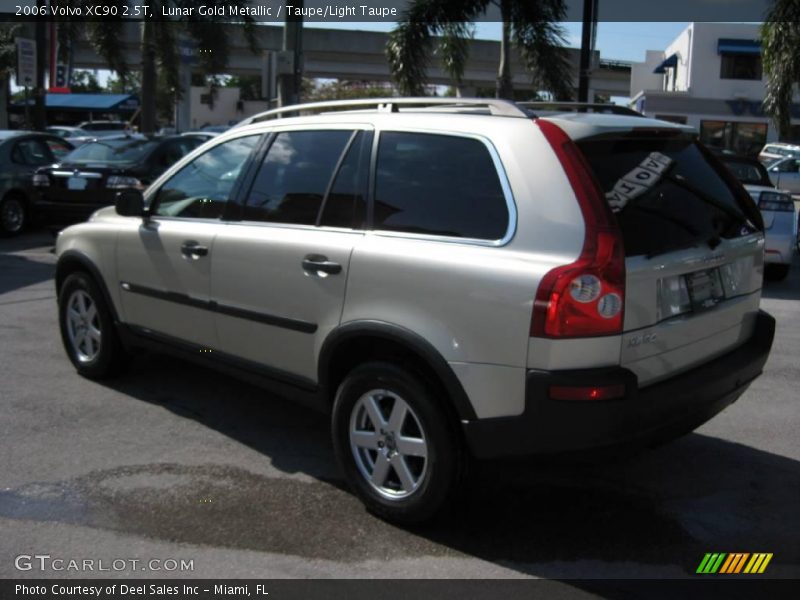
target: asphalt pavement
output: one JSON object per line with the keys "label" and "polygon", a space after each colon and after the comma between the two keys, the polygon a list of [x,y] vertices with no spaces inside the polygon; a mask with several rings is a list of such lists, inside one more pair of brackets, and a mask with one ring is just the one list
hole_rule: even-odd
{"label": "asphalt pavement", "polygon": [[[765,577],[800,577],[800,404],[800,265],[797,260],[787,282],[765,284],[762,306],[778,319],[777,337],[764,373],[737,403],[689,436],[643,454],[590,464],[526,461],[479,465],[452,511],[431,525],[407,528],[389,525],[371,516],[345,488],[333,460],[326,418],[227,376],[160,355],[136,356],[122,377],[101,384],[78,377],[65,356],[58,333],[53,277],[52,237],[34,232],[0,244],[0,577],[185,577],[558,578],[691,577],[706,552],[773,552]],[[92,561],[93,570],[59,570],[34,563],[27,571],[24,556],[35,556]],[[170,560],[191,562],[191,570],[173,569]]]}

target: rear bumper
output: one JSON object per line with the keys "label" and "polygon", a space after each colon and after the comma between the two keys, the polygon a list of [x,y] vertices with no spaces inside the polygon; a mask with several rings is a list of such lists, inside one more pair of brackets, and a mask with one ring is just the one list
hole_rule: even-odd
{"label": "rear bumper", "polygon": [[[666,441],[687,433],[711,418],[736,400],[761,373],[771,349],[776,321],[765,312],[759,311],[752,336],[746,343],[727,354],[677,376],[642,389],[638,388],[636,374],[622,367],[565,371],[528,370],[525,409],[520,416],[483,419],[463,423],[468,446],[477,458],[523,455],[578,452],[587,450],[626,445],[644,445]],[[623,399],[604,401],[557,401],[549,398],[550,385],[584,386],[625,384],[627,392]]]}

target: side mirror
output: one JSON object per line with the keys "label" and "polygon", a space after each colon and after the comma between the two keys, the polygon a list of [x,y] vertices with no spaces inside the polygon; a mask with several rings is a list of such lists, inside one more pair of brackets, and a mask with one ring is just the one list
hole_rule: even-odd
{"label": "side mirror", "polygon": [[127,216],[142,217],[146,216],[147,212],[145,208],[145,204],[144,197],[141,191],[136,189],[128,189],[116,193],[115,202],[115,211],[121,216]]}

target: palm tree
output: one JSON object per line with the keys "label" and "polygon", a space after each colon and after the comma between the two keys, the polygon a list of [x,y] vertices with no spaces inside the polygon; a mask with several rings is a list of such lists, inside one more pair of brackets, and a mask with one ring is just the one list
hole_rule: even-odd
{"label": "palm tree", "polygon": [[16,64],[16,55],[15,38],[20,28],[18,25],[10,25],[3,24],[0,28],[0,129],[4,129],[8,127],[8,111],[9,89],[10,76],[14,72]]}
{"label": "palm tree", "polygon": [[792,98],[795,84],[800,83],[800,32],[800,4],[795,0],[776,0],[767,13],[767,18],[762,28],[763,65],[767,77],[766,92],[764,103],[764,110],[772,119],[779,133],[780,139],[788,139],[790,131]]}
{"label": "palm tree", "polygon": [[[157,72],[161,73],[169,89],[174,90],[177,100],[182,94],[179,78],[180,52],[180,39],[183,35],[203,51],[197,53],[197,67],[207,79],[222,72],[228,64],[230,42],[221,23],[230,21],[214,15],[215,10],[208,10],[209,16],[198,16],[195,9],[194,16],[173,21],[152,18],[141,21],[141,132],[151,133],[156,129],[156,102]],[[87,23],[87,37],[97,53],[101,56],[124,82],[127,78],[131,67],[127,64],[119,41],[122,37],[125,22],[109,21]],[[188,8],[198,6],[193,0],[149,0],[150,15],[161,15],[163,9]],[[208,8],[218,7],[222,14],[230,14],[232,6],[240,9],[248,5],[251,0],[205,0],[203,4]],[[246,15],[241,22],[246,39],[252,51],[256,51],[254,19]],[[116,6],[121,14],[128,0],[68,0],[60,4],[103,4]],[[82,22],[65,22],[66,27],[59,31],[64,40],[75,40]]]}
{"label": "palm tree", "polygon": [[439,35],[438,51],[446,68],[457,83],[461,82],[467,58],[468,42],[473,32],[472,22],[483,14],[493,5],[499,8],[502,22],[501,54],[496,86],[496,97],[511,99],[513,95],[510,60],[512,42],[518,49],[538,88],[548,90],[558,99],[572,98],[571,66],[564,47],[566,34],[558,23],[566,18],[565,0],[466,0],[460,3],[449,0],[413,0],[404,17],[390,34],[387,51],[390,67],[401,93],[405,95],[421,95],[424,91],[426,72],[432,49],[432,36]]}

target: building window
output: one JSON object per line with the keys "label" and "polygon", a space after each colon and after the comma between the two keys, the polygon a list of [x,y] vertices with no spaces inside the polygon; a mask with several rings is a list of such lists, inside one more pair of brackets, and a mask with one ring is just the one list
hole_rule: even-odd
{"label": "building window", "polygon": [[656,119],[678,124],[687,124],[687,117],[680,115],[668,115],[656,114],[655,117]]}
{"label": "building window", "polygon": [[762,67],[761,56],[757,54],[732,54],[726,53],[721,55],[721,69],[720,78],[725,79],[748,80],[762,80]]}
{"label": "building window", "polygon": [[748,156],[756,156],[766,142],[767,130],[767,123],[716,121],[709,121],[703,120],[700,126],[700,140],[706,145],[735,152],[737,154]]}

